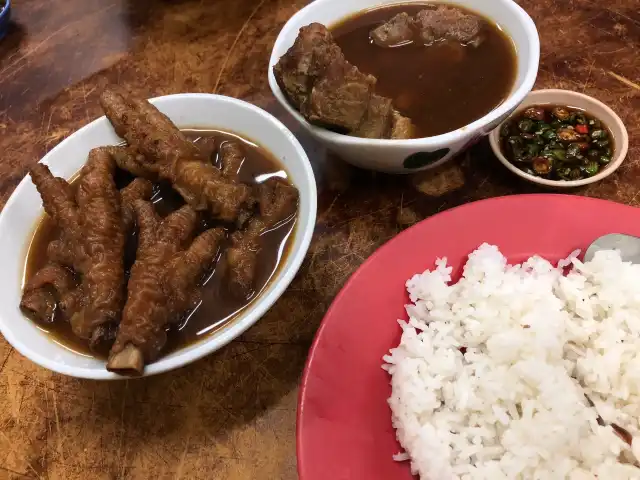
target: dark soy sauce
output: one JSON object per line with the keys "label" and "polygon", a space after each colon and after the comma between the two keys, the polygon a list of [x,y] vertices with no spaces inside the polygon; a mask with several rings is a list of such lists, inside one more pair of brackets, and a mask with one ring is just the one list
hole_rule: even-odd
{"label": "dark soy sauce", "polygon": [[[194,343],[226,326],[252,303],[264,289],[286,259],[293,240],[293,230],[298,216],[294,217],[263,234],[254,294],[248,299],[237,298],[230,294],[226,287],[223,272],[225,268],[225,256],[221,255],[213,271],[208,274],[201,289],[202,302],[176,325],[171,328],[168,337],[168,342],[161,355],[166,354]],[[248,183],[259,183],[273,176],[287,179],[287,173],[282,165],[267,151],[255,144],[231,133],[215,130],[182,130],[188,137],[201,148],[203,152],[214,164],[219,165],[216,153],[221,143],[227,141],[239,142],[244,146],[245,160],[239,173],[241,181]],[[24,277],[25,283],[41,268],[47,263],[46,249],[50,241],[59,238],[60,231],[46,214],[38,224],[28,251]],[[68,323],[57,316],[52,323],[38,324],[39,328],[48,333],[55,342],[80,354],[97,357],[106,358],[108,351],[91,352],[88,345],[74,335]],[[155,186],[154,195],[151,200],[159,215],[163,217],[184,205],[182,198],[167,184],[160,183]],[[125,256],[125,266],[127,273],[134,261],[137,244],[135,231],[127,240]],[[119,170],[115,179],[119,188],[126,186],[133,178],[125,172]],[[216,226],[230,227],[204,217],[199,231]],[[221,247],[221,253],[226,249],[226,244]]]}

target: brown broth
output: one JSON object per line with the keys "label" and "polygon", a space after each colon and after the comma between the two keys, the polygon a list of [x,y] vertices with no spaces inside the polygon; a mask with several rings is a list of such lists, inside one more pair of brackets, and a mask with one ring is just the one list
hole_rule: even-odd
{"label": "brown broth", "polygon": [[449,132],[466,125],[484,116],[508,97],[516,78],[516,56],[514,42],[493,23],[483,18],[485,40],[476,48],[447,44],[443,42],[426,47],[418,44],[410,44],[392,48],[380,48],[370,41],[370,31],[399,13],[404,12],[413,15],[435,2],[415,2],[408,4],[397,4],[371,9],[348,18],[331,27],[334,38],[344,53],[347,60],[358,67],[361,71],[377,78],[376,93],[392,99],[395,107],[404,115],[412,119],[418,130],[418,137],[432,136]]}
{"label": "brown broth", "polygon": [[[227,291],[223,275],[225,257],[221,256],[213,271],[207,278],[202,288],[202,302],[182,320],[180,324],[171,329],[163,355],[194,343],[224,327],[249,306],[260,294],[285,261],[292,243],[296,216],[290,220],[263,234],[263,239],[256,279],[256,292],[249,300],[238,299]],[[246,183],[260,182],[273,175],[287,178],[287,174],[281,163],[268,152],[250,141],[230,133],[214,130],[193,130],[184,131],[214,163],[219,164],[215,154],[221,142],[231,140],[243,143],[246,159],[240,171],[240,179]],[[47,262],[46,250],[50,241],[59,238],[59,230],[46,214],[37,227],[28,251],[24,277],[24,284]],[[38,324],[39,328],[48,333],[54,342],[80,354],[106,358],[107,352],[90,352],[88,345],[74,336],[68,323],[56,317],[52,323]],[[164,216],[183,205],[184,201],[169,185],[158,184],[152,200],[159,215]],[[135,259],[136,239],[135,234],[129,238],[125,254],[125,265],[127,272]],[[124,187],[133,177],[119,170],[115,180],[119,188]],[[215,226],[219,223],[205,220],[201,224],[201,230]]]}

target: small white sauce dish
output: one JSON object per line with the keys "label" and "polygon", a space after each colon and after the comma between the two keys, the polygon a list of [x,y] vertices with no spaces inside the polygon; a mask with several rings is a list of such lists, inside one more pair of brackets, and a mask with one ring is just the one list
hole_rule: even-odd
{"label": "small white sauce dish", "polygon": [[[162,357],[145,367],[144,376],[154,375],[184,366],[219,349],[241,334],[260,319],[282,294],[295,276],[307,252],[315,225],[317,196],[314,175],[308,158],[300,144],[290,131],[271,115],[255,106],[229,97],[207,94],[176,94],[150,100],[180,128],[216,129],[233,132],[261,146],[274,155],[286,169],[290,179],[300,192],[299,212],[291,248],[285,262],[260,296],[227,325],[196,343]],[[0,331],[11,345],[24,356],[43,367],[68,376],[103,380],[128,378],[107,371],[103,360],[79,354],[57,343],[22,314],[19,308],[26,257],[30,241],[43,212],[40,196],[28,176],[20,183],[0,214],[0,263],[2,267],[0,278]],[[116,135],[107,119],[103,116],[73,134],[45,156],[41,161],[49,166],[54,175],[69,179],[77,173],[86,161],[89,151],[98,146],[119,144],[122,140]]]}
{"label": "small white sauce dish", "polygon": [[532,183],[551,188],[562,189],[579,187],[597,182],[609,176],[621,165],[627,154],[629,142],[628,133],[620,117],[609,107],[594,98],[578,92],[557,89],[533,90],[518,107],[518,113],[533,105],[554,105],[572,107],[580,109],[599,120],[608,128],[613,138],[614,147],[610,163],[594,176],[576,180],[552,180],[539,177],[526,173],[513,164],[504,156],[500,143],[500,133],[501,125],[495,129],[489,136],[490,145],[495,155],[504,166],[518,176]]}

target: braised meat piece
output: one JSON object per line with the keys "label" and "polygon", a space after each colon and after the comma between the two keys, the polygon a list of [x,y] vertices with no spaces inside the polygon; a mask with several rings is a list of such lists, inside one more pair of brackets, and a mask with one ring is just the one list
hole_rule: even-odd
{"label": "braised meat piece", "polygon": [[364,116],[367,111],[370,100],[376,81],[375,77],[363,74],[354,66],[341,58],[333,61],[315,83],[312,89],[308,104],[302,111],[306,118],[312,123],[330,128],[343,133],[348,133],[357,129],[362,122]]}
{"label": "braised meat piece", "polygon": [[246,219],[249,208],[255,201],[252,195],[252,191],[249,186],[232,181],[222,175],[221,171],[211,164],[198,161],[180,160],[173,170],[170,180],[174,189],[180,193],[187,203],[197,210],[209,210],[213,217],[224,221],[236,223],[242,225],[241,219]]}
{"label": "braised meat piece", "polygon": [[[321,24],[314,23],[301,29],[295,43],[279,61],[274,68],[274,74],[282,90],[291,102],[310,123],[341,133],[368,138],[390,138],[392,131],[392,100],[374,94],[376,78],[361,71],[346,60],[339,46],[335,43],[329,30]],[[390,26],[385,34],[381,30],[377,33],[378,37],[391,38],[394,26]],[[405,14],[398,16],[397,23],[410,17]],[[393,138],[406,138],[399,136]]]}
{"label": "braised meat piece", "polygon": [[197,225],[198,217],[197,212],[187,205],[160,220],[150,203],[145,201],[136,201],[134,205],[139,231],[139,240],[136,260],[132,268],[128,284],[128,296],[115,342],[110,353],[107,369],[122,373],[142,373],[145,364],[155,359],[165,345],[167,337],[167,327],[198,303],[198,284],[217,256],[219,245],[225,235],[223,229],[217,228],[206,231],[190,242]]}
{"label": "braised meat piece", "polygon": [[370,34],[371,38],[376,45],[383,47],[394,47],[411,42],[417,42],[428,46],[440,40],[450,40],[461,44],[477,46],[481,43],[482,39],[481,33],[482,27],[481,19],[458,8],[444,5],[437,5],[420,11],[413,17],[404,12],[396,15],[382,25],[372,30]]}
{"label": "braised meat piece", "polygon": [[74,249],[71,244],[64,234],[62,239],[51,241],[47,247],[47,258],[51,261],[69,268],[74,269],[76,265],[76,261]]}
{"label": "braised meat piece", "polygon": [[[151,196],[153,192],[153,184],[148,180],[141,178],[136,178],[127,186],[120,190],[121,206],[121,213],[125,235],[130,232],[135,220],[135,216],[132,207],[134,201],[139,199],[148,200]],[[63,234],[63,238],[58,240],[53,240],[47,247],[47,258],[53,262],[67,267],[71,269],[81,269],[78,263],[79,259],[76,255],[76,250],[78,246],[74,244],[73,235]]]}
{"label": "braised meat piece", "polygon": [[308,100],[313,86],[318,77],[323,74],[330,64],[336,61],[344,61],[343,53],[333,39],[332,35],[324,25],[317,23],[313,23],[300,29],[299,34],[293,45],[274,67],[274,75],[282,90],[296,109],[303,110]]}
{"label": "braised meat piece", "polygon": [[60,258],[71,264],[82,279],[80,286],[64,303],[73,332],[79,337],[89,341],[92,346],[101,341],[107,325],[118,323],[124,300],[124,271],[123,266],[124,244],[124,224],[121,214],[120,193],[116,187],[113,177],[115,163],[106,149],[98,148],[91,151],[86,165],[82,170],[75,198],[70,186],[65,180],[54,177],[45,165],[38,164],[32,168],[30,175],[42,198],[46,212],[50,215],[63,231],[63,240],[57,244]]}
{"label": "braised meat piece", "polygon": [[359,137],[374,139],[379,138],[389,138],[393,115],[392,116],[393,107],[391,99],[374,94],[371,99],[368,105],[367,111],[362,122],[353,134]]}
{"label": "braised meat piece", "polygon": [[273,177],[258,186],[259,209],[259,216],[268,228],[272,228],[289,219],[295,214],[298,204],[299,193],[296,188],[277,177]]}
{"label": "braised meat piece", "polygon": [[136,167],[143,165],[161,179],[168,180],[194,210],[208,210],[213,217],[224,221],[233,222],[240,217],[244,218],[243,212],[251,208],[254,202],[250,187],[227,178],[202,155],[198,147],[187,139],[181,131],[163,114],[155,107],[145,100],[137,99],[118,87],[114,87],[104,91],[101,97],[102,107],[118,134],[127,140],[130,145],[143,155],[136,159]]}
{"label": "braised meat piece", "polygon": [[294,106],[312,123],[342,132],[347,134],[359,126],[366,111],[375,83],[375,78],[360,72],[357,68],[346,61],[342,52],[329,31],[324,25],[314,23],[300,29],[299,35],[293,45],[274,67],[274,74],[280,86]]}
{"label": "braised meat piece", "polygon": [[479,17],[467,13],[459,8],[439,5],[435,8],[422,10],[415,17],[414,26],[417,36],[421,43],[429,45],[439,40],[449,40],[458,42],[464,44],[479,45],[481,38],[481,21]]}
{"label": "braised meat piece", "polygon": [[245,160],[245,154],[242,147],[238,142],[226,141],[220,145],[219,152],[219,156],[222,172],[225,177],[238,181],[238,174]]}
{"label": "braised meat piece", "polygon": [[121,87],[111,86],[103,91],[100,100],[103,110],[119,136],[126,139],[132,152],[138,152],[143,155],[136,157],[136,161],[145,162],[148,167],[158,170],[166,166],[172,165],[181,158],[200,159],[200,151],[194,143],[188,141],[182,132],[163,114],[154,106],[145,100],[135,97]]}
{"label": "braised meat piece", "polygon": [[41,323],[48,323],[53,321],[55,312],[58,306],[77,286],[73,273],[68,269],[60,265],[54,263],[50,263],[37,272],[29,281],[25,286],[20,306],[21,310],[30,318]]}
{"label": "braised meat piece", "polygon": [[137,177],[143,178],[155,182],[158,180],[158,174],[151,166],[147,164],[143,155],[132,147],[118,146],[107,147],[119,168],[128,172]]}
{"label": "braised meat piece", "polygon": [[129,232],[135,223],[135,212],[133,206],[136,200],[146,200],[150,199],[153,193],[153,184],[151,181],[141,178],[136,178],[120,191],[121,205],[121,210],[125,232]]}
{"label": "braised meat piece", "polygon": [[414,20],[409,14],[403,12],[393,16],[390,20],[371,31],[370,36],[375,44],[382,47],[394,47],[412,41],[414,36],[413,24]]}
{"label": "braised meat piece", "polygon": [[414,138],[415,132],[415,127],[409,118],[402,116],[398,111],[394,110],[392,113],[392,118],[391,139],[407,139]]}
{"label": "braised meat piece", "polygon": [[51,243],[48,247],[48,257],[50,261],[73,269],[78,273],[82,267],[85,255],[83,251],[83,246],[77,242],[83,237],[79,223],[79,213],[73,190],[66,180],[53,176],[46,165],[38,163],[30,169],[30,176],[42,199],[44,209],[47,214],[62,231],[62,239]]}
{"label": "braised meat piece", "polygon": [[67,232],[69,236],[76,237],[80,236],[78,221],[78,211],[73,190],[69,184],[64,179],[53,176],[47,166],[40,163],[38,163],[31,168],[29,174],[41,197],[45,211],[63,231]]}
{"label": "braised meat piece", "polygon": [[267,227],[260,218],[255,217],[250,220],[244,230],[235,232],[231,236],[231,245],[226,251],[229,285],[229,290],[236,296],[247,298],[253,293],[253,285],[260,243],[260,236]]}
{"label": "braised meat piece", "polygon": [[235,232],[231,237],[231,245],[226,252],[229,285],[232,293],[245,298],[250,297],[254,292],[254,282],[260,249],[261,237],[265,230],[270,229],[287,220],[294,214],[297,208],[299,194],[297,189],[277,178],[272,178],[258,186],[260,214],[251,219],[244,230]]}
{"label": "braised meat piece", "polygon": [[[244,149],[240,143],[233,141],[225,141],[219,146],[218,153],[218,159],[223,176],[235,182],[240,182],[239,172],[246,159]],[[246,210],[239,214],[236,223],[239,227],[245,224],[253,215],[253,211]]]}
{"label": "braised meat piece", "polygon": [[90,152],[88,161],[82,171],[76,195],[79,212],[79,221],[82,238],[76,239],[76,243],[82,246],[82,265],[79,270],[82,275],[81,291],[82,295],[78,309],[71,317],[70,322],[75,334],[94,343],[100,339],[99,331],[101,326],[118,323],[124,301],[124,273],[123,262],[125,237],[123,220],[121,214],[120,193],[113,178],[115,163],[106,149],[95,149]]}

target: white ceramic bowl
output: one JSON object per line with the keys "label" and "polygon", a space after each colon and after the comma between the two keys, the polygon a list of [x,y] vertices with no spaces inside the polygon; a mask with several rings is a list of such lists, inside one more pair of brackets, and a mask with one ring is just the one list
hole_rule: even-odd
{"label": "white ceramic bowl", "polygon": [[512,172],[528,181],[547,187],[562,189],[579,187],[599,181],[612,174],[620,165],[627,155],[629,139],[628,134],[623,122],[615,112],[601,102],[584,94],[572,91],[555,89],[537,90],[530,93],[521,104],[518,112],[532,105],[563,105],[581,109],[602,121],[604,125],[608,127],[613,136],[614,144],[614,149],[610,163],[596,175],[584,179],[568,181],[560,181],[545,179],[531,175],[521,170],[507,160],[503,154],[500,145],[500,125],[490,134],[489,139],[493,152],[503,165]]}
{"label": "white ceramic bowl", "polygon": [[[222,96],[206,94],[177,94],[150,100],[179,127],[214,128],[231,131],[256,142],[276,156],[288,171],[290,179],[300,191],[299,217],[296,225],[291,251],[284,265],[259,298],[243,313],[218,332],[193,345],[165,356],[145,368],[144,376],[149,376],[180,367],[211,353],[225,345],[253,325],[279,298],[295,276],[307,251],[315,225],[317,196],[314,175],[305,151],[290,131],[270,114],[246,102]],[[98,379],[118,379],[123,377],[106,371],[104,361],[77,354],[54,342],[31,321],[24,317],[19,309],[23,273],[28,246],[43,211],[40,197],[28,175],[18,186],[0,215],[0,263],[2,270],[0,277],[0,330],[5,337],[20,353],[41,366],[60,373],[76,377]],[[81,168],[92,148],[121,142],[106,118],[102,117],[79,130],[61,143],[42,159],[56,175],[69,179]]]}
{"label": "white ceramic bowl", "polygon": [[[518,105],[532,88],[538,72],[540,47],[538,34],[533,21],[523,9],[512,0],[459,0],[442,2],[466,7],[492,20],[512,38],[515,44],[517,56],[517,74],[515,83],[508,98],[488,114],[470,124],[448,133],[426,138],[406,140],[386,140],[366,139],[342,135],[311,125],[288,103],[273,74],[273,67],[293,44],[300,28],[314,22],[318,22],[330,26],[351,15],[377,6],[400,2],[393,0],[315,0],[297,13],[286,23],[275,42],[269,65],[269,84],[276,98],[305,129],[343,159],[362,168],[392,173],[412,173],[416,171],[436,167],[450,159],[499,125]],[[408,158],[416,154],[410,161],[406,162]]]}

